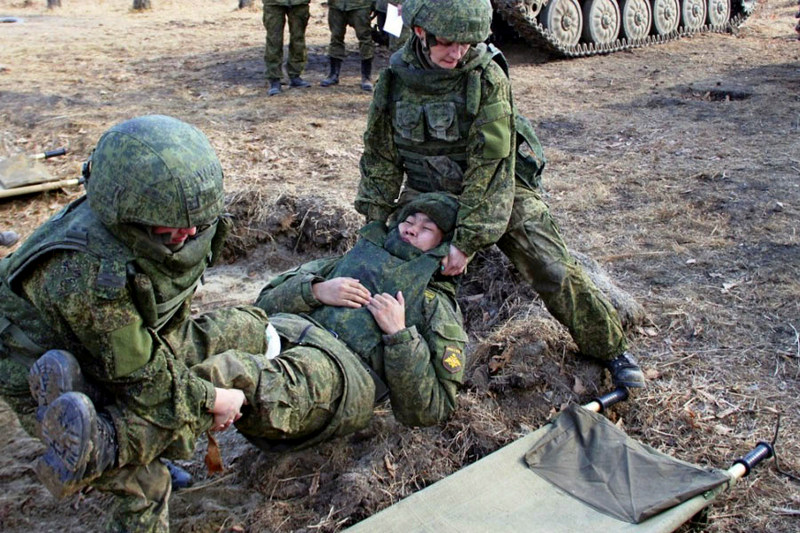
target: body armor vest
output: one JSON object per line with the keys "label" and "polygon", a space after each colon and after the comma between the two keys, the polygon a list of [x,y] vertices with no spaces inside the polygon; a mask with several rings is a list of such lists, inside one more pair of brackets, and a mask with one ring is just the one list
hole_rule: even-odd
{"label": "body armor vest", "polygon": [[[85,196],[69,205],[61,212],[46,222],[13,254],[3,261],[0,271],[0,326],[17,330],[24,327],[26,336],[43,351],[50,348],[57,348],[59,340],[53,336],[51,328],[42,322],[37,311],[24,297],[18,284],[26,272],[40,264],[51,253],[68,250],[89,254],[100,260],[100,268],[93,290],[101,298],[112,300],[122,297],[128,289],[147,327],[159,331],[181,310],[188,312],[186,304],[193,294],[209,261],[215,230],[213,226],[177,253],[201,258],[179,271],[169,270],[162,264],[142,256],[127,246],[104,226],[90,208]],[[22,339],[19,332],[14,336]]]}
{"label": "body armor vest", "polygon": [[483,70],[492,60],[492,53],[482,44],[474,49],[473,54],[464,67],[453,69],[425,69],[411,65],[403,60],[403,49],[392,56],[388,70],[391,74],[388,104],[394,131],[394,139],[406,173],[408,186],[420,192],[446,191],[458,195],[464,190],[462,180],[450,176],[442,178],[426,169],[426,159],[445,156],[458,164],[462,171],[466,171],[468,134],[479,108],[481,93],[481,77]]}
{"label": "body armor vest", "polygon": [[[374,222],[361,229],[361,238],[353,249],[347,253],[328,276],[329,280],[336,277],[351,277],[357,279],[373,294],[386,293],[393,295],[402,290],[405,301],[407,324],[421,323],[423,319],[423,294],[434,273],[438,270],[441,260],[447,253],[450,245],[444,244],[424,253],[399,239],[395,229],[387,235],[382,223]],[[356,309],[344,307],[323,306],[314,310],[310,316],[335,334],[374,368],[376,362],[369,360],[377,346],[381,344],[383,334],[369,311],[364,307]]]}

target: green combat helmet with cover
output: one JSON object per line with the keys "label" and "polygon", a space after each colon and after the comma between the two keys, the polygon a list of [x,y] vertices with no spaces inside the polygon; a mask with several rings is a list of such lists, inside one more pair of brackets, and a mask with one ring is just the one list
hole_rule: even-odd
{"label": "green combat helmet with cover", "polygon": [[111,128],[101,137],[84,171],[87,176],[87,197],[92,210],[104,224],[113,231],[122,225],[132,224],[178,228],[200,227],[214,223],[222,212],[224,198],[222,169],[215,152],[205,135],[195,127],[172,117],[156,115],[138,117],[121,123]]}
{"label": "green combat helmet with cover", "polygon": [[492,16],[492,8],[489,0],[407,0],[403,3],[402,16],[404,24],[412,28],[418,26],[425,30],[428,34],[447,41],[459,43],[478,43],[487,39],[490,33]]}

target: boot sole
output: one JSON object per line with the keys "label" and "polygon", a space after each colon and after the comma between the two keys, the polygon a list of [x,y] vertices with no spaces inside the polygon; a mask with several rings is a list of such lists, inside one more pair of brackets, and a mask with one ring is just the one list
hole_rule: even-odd
{"label": "boot sole", "polygon": [[63,350],[49,350],[36,361],[29,372],[29,386],[31,394],[38,404],[36,415],[37,419],[41,424],[48,406],[64,393],[72,391],[85,392],[85,385],[79,363],[73,355]]}
{"label": "boot sole", "polygon": [[81,393],[67,392],[54,401],[46,411],[42,424],[42,440],[46,447],[45,453],[37,461],[34,468],[39,479],[55,497],[62,498],[79,490],[89,482],[84,478],[92,450],[93,436],[97,431],[96,412],[88,397]]}

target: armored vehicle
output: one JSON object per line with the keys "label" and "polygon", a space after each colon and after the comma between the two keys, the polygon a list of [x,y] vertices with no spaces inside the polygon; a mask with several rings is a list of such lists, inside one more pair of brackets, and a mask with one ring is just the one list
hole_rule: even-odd
{"label": "armored vehicle", "polygon": [[726,31],[738,27],[753,11],[757,0],[491,0],[496,14],[516,33],[531,45],[565,57],[576,57],[607,53],[671,41],[692,33]]}

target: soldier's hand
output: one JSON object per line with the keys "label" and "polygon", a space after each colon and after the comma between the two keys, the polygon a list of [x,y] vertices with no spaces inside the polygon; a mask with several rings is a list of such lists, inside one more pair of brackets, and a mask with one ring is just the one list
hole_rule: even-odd
{"label": "soldier's hand", "polygon": [[367,308],[373,316],[377,324],[384,334],[391,335],[405,329],[405,302],[402,292],[398,292],[396,298],[387,293],[378,294],[371,298],[367,306]]}
{"label": "soldier's hand", "polygon": [[450,245],[448,256],[442,260],[442,274],[449,276],[455,276],[463,273],[466,267],[468,258],[463,252],[454,246]]}
{"label": "soldier's hand", "polygon": [[236,389],[228,389],[215,387],[216,395],[214,406],[209,412],[213,415],[214,421],[211,429],[214,431],[223,431],[227,429],[236,421],[241,417],[241,407],[247,403],[243,391]]}
{"label": "soldier's hand", "polygon": [[312,289],[315,298],[326,305],[355,308],[359,308],[368,304],[371,294],[357,279],[346,277],[340,277],[313,284]]}

